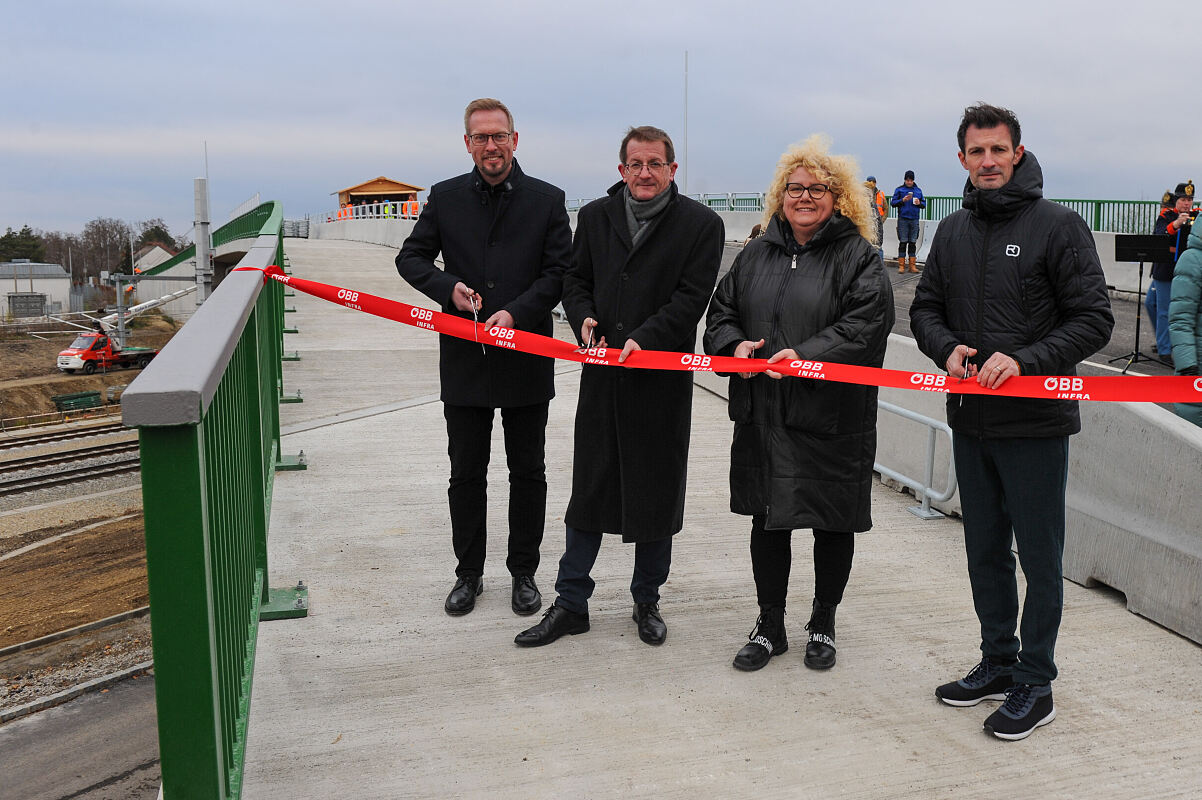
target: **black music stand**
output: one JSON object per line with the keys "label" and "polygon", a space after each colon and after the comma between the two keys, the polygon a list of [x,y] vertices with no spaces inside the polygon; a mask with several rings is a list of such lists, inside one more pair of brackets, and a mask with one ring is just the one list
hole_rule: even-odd
{"label": "black music stand", "polygon": [[1153,361],[1166,366],[1170,366],[1159,359],[1144,355],[1140,351],[1140,336],[1141,324],[1144,308],[1142,282],[1145,261],[1154,262],[1173,262],[1175,237],[1168,234],[1119,235],[1115,235],[1115,262],[1138,262],[1137,307],[1134,350],[1130,353],[1110,359],[1108,363],[1123,360],[1128,360],[1121,373],[1125,374],[1131,365],[1141,360]]}

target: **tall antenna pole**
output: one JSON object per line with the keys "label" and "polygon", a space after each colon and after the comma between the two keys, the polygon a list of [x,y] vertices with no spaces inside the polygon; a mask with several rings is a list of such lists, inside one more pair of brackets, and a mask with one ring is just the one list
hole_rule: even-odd
{"label": "tall antenna pole", "polygon": [[684,193],[688,195],[688,51],[686,50],[684,56]]}

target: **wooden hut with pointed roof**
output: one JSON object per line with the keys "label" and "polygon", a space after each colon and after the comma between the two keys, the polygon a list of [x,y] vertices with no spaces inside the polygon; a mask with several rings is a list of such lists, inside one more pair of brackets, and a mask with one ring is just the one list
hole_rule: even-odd
{"label": "wooden hut with pointed roof", "polygon": [[418,192],[425,191],[425,187],[415,186],[388,178],[383,175],[376,178],[347,188],[334,193],[338,198],[338,205],[343,206],[349,203],[356,205],[369,203],[385,202],[416,201]]}

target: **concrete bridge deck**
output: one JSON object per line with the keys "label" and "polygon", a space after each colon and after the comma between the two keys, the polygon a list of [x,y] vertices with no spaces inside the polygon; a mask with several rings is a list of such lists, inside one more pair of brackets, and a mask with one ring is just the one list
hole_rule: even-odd
{"label": "concrete bridge deck", "polygon": [[[670,635],[660,649],[641,644],[630,619],[629,578],[633,549],[608,538],[598,562],[590,632],[535,650],[518,649],[511,638],[538,618],[516,618],[509,609],[504,557],[506,483],[499,425],[494,433],[490,516],[493,532],[483,595],[472,615],[451,619],[441,608],[454,576],[445,495],[448,466],[438,390],[436,336],[298,295],[290,319],[301,331],[285,343],[304,360],[285,364],[286,390],[302,390],[305,403],[281,407],[285,453],[306,452],[309,469],[277,475],[269,543],[272,586],[303,580],[312,588],[310,617],[260,626],[244,790],[246,798],[343,797],[708,797],[765,794],[787,797],[921,797],[1167,798],[1196,796],[1202,783],[1202,654],[1198,645],[1125,610],[1121,594],[1069,584],[1058,652],[1057,720],[1021,743],[1004,743],[981,732],[981,722],[996,704],[956,710],[935,701],[933,688],[975,664],[977,635],[957,519],[923,522],[905,511],[914,498],[875,487],[872,532],[858,536],[855,566],[837,622],[839,663],[826,674],[805,669],[801,654],[813,582],[808,531],[796,533],[789,630],[794,646],[758,673],[737,673],[729,662],[753,625],[756,612],[748,549],[749,520],[728,513],[726,481],[730,427],[721,398],[696,391],[685,532],[676,538],[673,571],[661,604]],[[341,241],[286,240],[294,275],[428,305],[396,276],[390,248]],[[549,604],[564,533],[578,367],[561,364],[547,435],[549,501],[539,583]]]}

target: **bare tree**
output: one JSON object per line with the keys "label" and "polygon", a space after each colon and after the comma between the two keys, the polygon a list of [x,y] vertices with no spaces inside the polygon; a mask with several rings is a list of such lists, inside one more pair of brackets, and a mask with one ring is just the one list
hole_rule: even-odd
{"label": "bare tree", "polygon": [[129,249],[132,230],[128,223],[114,218],[96,218],[85,225],[80,237],[85,256],[84,274],[97,276],[102,269],[111,272],[122,271],[129,271]]}

